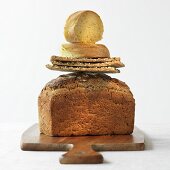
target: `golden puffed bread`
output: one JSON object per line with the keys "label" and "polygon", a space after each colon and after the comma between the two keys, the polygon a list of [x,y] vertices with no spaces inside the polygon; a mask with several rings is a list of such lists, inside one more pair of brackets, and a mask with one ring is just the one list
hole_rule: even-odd
{"label": "golden puffed bread", "polygon": [[67,41],[73,43],[77,42],[88,43],[94,43],[102,39],[103,32],[104,30],[102,20],[101,20],[99,15],[92,11],[86,10],[84,11],[80,11],[76,12],[69,16],[69,17],[66,22],[64,29],[64,34]]}
{"label": "golden puffed bread", "polygon": [[110,56],[109,50],[108,49],[105,45],[99,44],[92,44],[76,43],[69,43],[65,44],[62,44],[61,49],[61,55],[62,57],[75,58],[109,58]]}
{"label": "golden puffed bread", "polygon": [[72,72],[73,70],[73,72],[77,71],[82,72],[101,72],[105,73],[103,72],[108,73],[119,73],[120,71],[114,67],[79,67],[67,66],[63,66],[53,65],[47,64],[46,67],[51,70],[62,71],[68,71]]}

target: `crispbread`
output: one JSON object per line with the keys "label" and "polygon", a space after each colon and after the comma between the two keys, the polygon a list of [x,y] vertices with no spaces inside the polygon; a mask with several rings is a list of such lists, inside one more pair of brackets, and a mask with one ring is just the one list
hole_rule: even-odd
{"label": "crispbread", "polygon": [[96,63],[92,62],[93,63],[87,62],[89,63],[81,62],[73,62],[57,61],[53,61],[52,64],[54,65],[61,66],[65,66],[80,67],[107,67],[112,66],[116,68],[124,67],[124,64],[119,61],[103,62]]}
{"label": "crispbread", "polygon": [[105,58],[96,58],[98,59],[94,58],[96,59],[92,58],[91,59],[89,58],[72,58],[57,56],[51,56],[51,62],[56,61],[64,61],[68,62],[66,61],[71,62],[81,62],[90,63],[88,62],[93,63],[108,62],[116,61],[120,61],[120,57]]}
{"label": "crispbread", "polygon": [[75,71],[84,72],[88,71],[86,72],[98,72],[113,73],[119,73],[120,71],[114,67],[78,67],[64,66],[60,66],[47,64],[46,67],[51,70],[66,71],[71,71],[69,72]]}

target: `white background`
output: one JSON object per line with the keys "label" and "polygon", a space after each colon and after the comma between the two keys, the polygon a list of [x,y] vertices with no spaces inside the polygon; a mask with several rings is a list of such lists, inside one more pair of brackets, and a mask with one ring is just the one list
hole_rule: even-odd
{"label": "white background", "polygon": [[[170,62],[170,1],[166,0],[63,0],[0,0],[0,169],[3,170],[35,170],[39,169],[43,170],[48,169],[52,170],[61,169],[80,169],[85,170],[89,169],[112,170],[169,170],[170,168],[170,102],[170,70],[169,66]],[[112,56],[119,55],[127,67],[121,69],[121,74],[111,74],[111,76],[126,82],[130,87],[136,100],[136,120],[135,124],[144,131],[146,151],[124,152],[102,152],[105,162],[101,165],[63,165],[59,164],[59,158],[63,152],[24,152],[20,150],[20,144],[21,135],[26,128],[38,121],[37,102],[38,95],[43,87],[47,82],[64,73],[47,70],[45,66],[49,61],[51,55],[58,55],[61,44],[66,42],[63,35],[63,27],[68,16],[75,11],[84,9],[95,10],[101,17],[105,27],[102,43],[108,47]]]}
{"label": "white background", "polygon": [[60,45],[65,42],[63,34],[63,29],[65,21],[70,14],[78,10],[82,10],[87,9],[96,11],[102,18],[105,28],[103,40],[99,42],[105,44],[109,49],[112,56],[117,55],[121,56],[122,61],[127,66],[121,69],[121,73],[116,75],[112,74],[110,75],[126,82],[130,87],[136,100],[136,124],[141,123],[166,123],[170,122],[170,89],[170,70],[169,66],[170,62],[170,1],[166,0],[116,0],[118,1],[110,0],[78,0],[20,0],[1,0],[0,3],[0,122],[28,122],[33,123],[38,121],[37,104],[37,99],[40,92],[44,85],[50,80],[59,76],[62,72],[51,71],[45,68],[45,64],[49,63],[50,56],[59,54]]}

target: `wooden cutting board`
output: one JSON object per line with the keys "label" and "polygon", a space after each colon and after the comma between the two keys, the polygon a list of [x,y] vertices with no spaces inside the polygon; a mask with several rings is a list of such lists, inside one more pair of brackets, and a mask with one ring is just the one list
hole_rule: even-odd
{"label": "wooden cutting board", "polygon": [[60,161],[61,164],[84,164],[103,163],[104,158],[103,157],[98,151],[137,151],[144,150],[144,136],[142,132],[141,132],[136,126],[132,135],[128,135],[96,136],[90,136],[68,137],[53,137],[47,136],[43,134],[40,134],[38,126],[38,124],[35,124],[23,133],[21,140],[21,149],[25,151],[67,151],[66,153],[61,156]]}

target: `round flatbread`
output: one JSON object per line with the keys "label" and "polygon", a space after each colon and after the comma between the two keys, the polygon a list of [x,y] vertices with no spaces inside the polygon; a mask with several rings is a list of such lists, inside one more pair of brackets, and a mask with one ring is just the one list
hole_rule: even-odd
{"label": "round flatbread", "polygon": [[90,58],[92,59],[86,58],[72,58],[56,56],[52,56],[51,58],[51,62],[56,61],[68,61],[73,62],[71,61],[76,62],[86,62],[84,63],[88,62],[86,63],[91,62],[89,63],[93,62],[95,63],[98,62],[96,63],[101,62],[109,62],[116,61],[120,61],[120,57],[106,58],[94,58],[96,59]]}
{"label": "round flatbread", "polygon": [[71,71],[75,72],[73,71],[86,72],[98,72],[113,73],[117,73],[121,72],[117,69],[113,67],[75,67],[67,66],[63,66],[51,65],[49,64],[45,66],[47,67],[47,68],[51,70],[64,71],[68,71],[73,72]]}
{"label": "round flatbread", "polygon": [[92,63],[88,62],[90,63],[80,62],[74,62],[58,61],[53,61],[52,64],[54,65],[61,66],[65,66],[80,67],[109,67],[109,66],[117,68],[124,67],[124,64],[119,61],[103,62],[98,63],[96,62],[97,63],[91,62]]}

